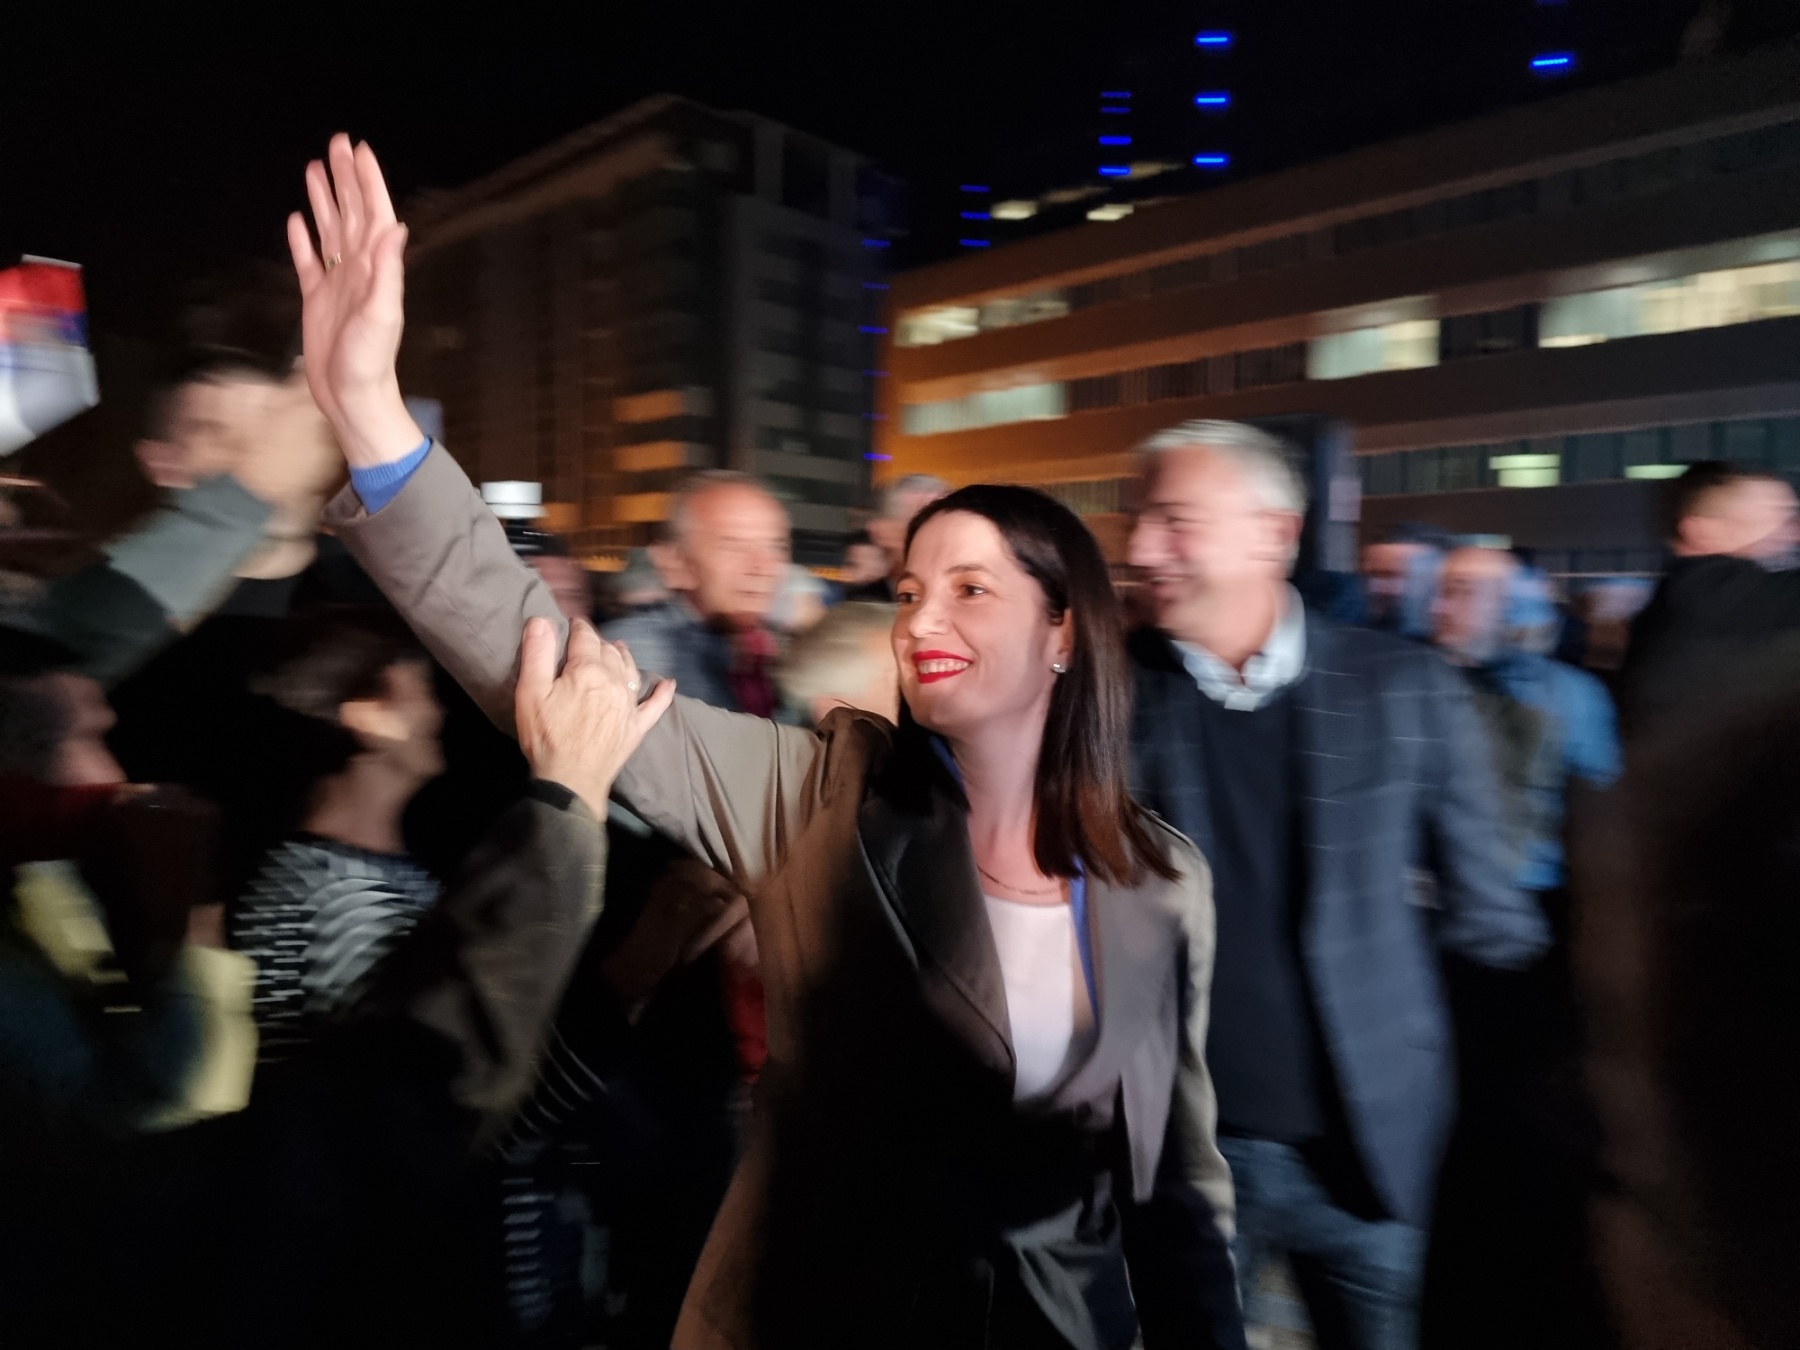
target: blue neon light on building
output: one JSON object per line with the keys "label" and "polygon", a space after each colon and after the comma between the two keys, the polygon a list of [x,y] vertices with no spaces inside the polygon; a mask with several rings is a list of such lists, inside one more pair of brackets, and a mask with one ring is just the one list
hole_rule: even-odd
{"label": "blue neon light on building", "polygon": [[1131,108],[1119,106],[1102,106],[1100,110],[1102,114],[1129,114]]}
{"label": "blue neon light on building", "polygon": [[1100,165],[1098,171],[1101,176],[1120,177],[1128,176],[1130,172],[1129,166],[1119,165]]}
{"label": "blue neon light on building", "polygon": [[1231,97],[1228,92],[1206,92],[1195,95],[1193,101],[1196,106],[1221,108],[1229,106]]}
{"label": "blue neon light on building", "polygon": [[880,326],[866,325],[861,325],[858,332],[869,335],[884,335],[888,333],[888,328]]}
{"label": "blue neon light on building", "polygon": [[1195,46],[1218,49],[1229,48],[1233,43],[1234,35],[1227,31],[1202,31],[1195,36]]}
{"label": "blue neon light on building", "polygon": [[1229,166],[1229,155],[1222,153],[1202,153],[1194,156],[1192,162],[1196,167],[1211,168],[1223,168]]}
{"label": "blue neon light on building", "polygon": [[1531,67],[1535,72],[1552,74],[1565,72],[1573,67],[1575,59],[1573,53],[1551,53],[1532,58]]}
{"label": "blue neon light on building", "polygon": [[862,286],[866,290],[886,291],[890,289],[890,284],[870,281],[863,281]]}
{"label": "blue neon light on building", "polygon": [[871,238],[863,238],[862,243],[864,248],[873,250],[889,248],[891,241]]}
{"label": "blue neon light on building", "polygon": [[1101,97],[1105,99],[1129,100],[1133,95],[1128,91],[1122,91],[1120,92],[1102,92]]}
{"label": "blue neon light on building", "polygon": [[964,211],[960,213],[961,218],[967,220],[986,220],[991,219],[991,213],[986,211]]}
{"label": "blue neon light on building", "polygon": [[1127,146],[1131,144],[1133,139],[1129,136],[1117,135],[1103,135],[1098,138],[1098,143],[1103,146]]}
{"label": "blue neon light on building", "polygon": [[965,247],[974,248],[985,248],[990,246],[988,240],[981,240],[964,238],[959,240],[959,244]]}
{"label": "blue neon light on building", "polygon": [[968,185],[961,185],[960,191],[964,193],[979,194],[988,194],[990,190],[987,186]]}

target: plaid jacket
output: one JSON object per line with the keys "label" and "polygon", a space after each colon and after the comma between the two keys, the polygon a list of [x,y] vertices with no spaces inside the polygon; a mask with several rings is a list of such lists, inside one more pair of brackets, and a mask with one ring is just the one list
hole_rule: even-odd
{"label": "plaid jacket", "polygon": [[[1483,728],[1458,675],[1431,650],[1387,635],[1332,625],[1308,615],[1306,670],[1297,683],[1303,859],[1302,960],[1352,1134],[1370,1180],[1393,1216],[1417,1224],[1425,1222],[1454,1104],[1453,1046],[1439,967],[1439,947],[1484,965],[1511,968],[1527,966],[1549,943],[1548,926],[1533,901],[1512,884],[1516,866],[1501,826],[1498,786]],[[1210,854],[1212,849],[1198,688],[1166,637],[1145,629],[1131,638],[1137,689],[1133,754],[1134,795]],[[1420,868],[1435,876],[1435,902],[1422,905],[1415,875]]]}

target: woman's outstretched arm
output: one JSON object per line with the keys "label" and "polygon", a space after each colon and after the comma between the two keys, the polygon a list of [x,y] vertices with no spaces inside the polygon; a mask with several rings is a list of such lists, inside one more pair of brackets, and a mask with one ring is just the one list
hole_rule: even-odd
{"label": "woman's outstretched arm", "polygon": [[[434,655],[498,725],[511,732],[520,646],[528,620],[539,617],[550,624],[560,648],[569,630],[544,582],[514,555],[502,528],[461,469],[441,446],[429,445],[405,409],[394,367],[403,325],[403,249],[405,239],[372,152],[340,135],[330,143],[330,173],[317,161],[307,169],[307,189],[318,233],[317,247],[298,213],[289,220],[289,239],[302,291],[306,372],[316,400],[334,426],[352,470],[352,484],[328,507],[325,518]],[[618,796],[747,890],[776,863],[806,804],[803,785],[821,746],[811,733],[678,700],[680,710],[652,727],[631,769],[620,777]]]}

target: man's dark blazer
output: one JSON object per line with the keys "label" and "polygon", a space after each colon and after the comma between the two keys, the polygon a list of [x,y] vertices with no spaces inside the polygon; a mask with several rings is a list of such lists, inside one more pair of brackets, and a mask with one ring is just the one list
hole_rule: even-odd
{"label": "man's dark blazer", "polygon": [[1753,561],[1725,554],[1673,559],[1647,605],[1634,619],[1620,680],[1622,723],[1630,739],[1651,731],[1695,696],[1717,698],[1724,686],[1753,673],[1771,644],[1800,634],[1800,570],[1772,571]]}
{"label": "man's dark blazer", "polygon": [[[1299,815],[1306,893],[1300,917],[1303,966],[1354,1144],[1374,1190],[1393,1217],[1421,1226],[1428,1219],[1436,1171],[1454,1107],[1453,1045],[1440,970],[1439,947],[1484,965],[1517,969],[1530,963],[1549,943],[1548,925],[1535,903],[1512,883],[1515,862],[1501,832],[1498,788],[1483,727],[1457,674],[1432,650],[1375,632],[1332,625],[1308,615],[1306,670],[1295,687],[1300,791]],[[1170,640],[1153,630],[1140,630],[1131,640],[1137,694],[1133,754],[1134,795],[1211,855],[1213,844],[1207,798],[1201,693]],[[1436,877],[1435,901],[1421,900],[1420,868]]]}

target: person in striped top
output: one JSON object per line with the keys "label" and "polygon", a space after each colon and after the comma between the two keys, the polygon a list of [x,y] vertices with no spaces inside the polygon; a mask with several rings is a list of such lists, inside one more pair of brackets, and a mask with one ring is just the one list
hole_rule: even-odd
{"label": "person in striped top", "polygon": [[401,833],[402,814],[413,794],[444,767],[439,741],[443,713],[433,695],[429,661],[398,622],[371,614],[326,612],[296,620],[258,690],[275,704],[280,761],[294,773],[287,814],[300,828],[272,848],[230,918],[231,946],[255,960],[257,973],[253,1010],[261,1038],[259,1063],[280,1062],[354,1011],[387,957],[438,900],[439,884],[406,855]]}

